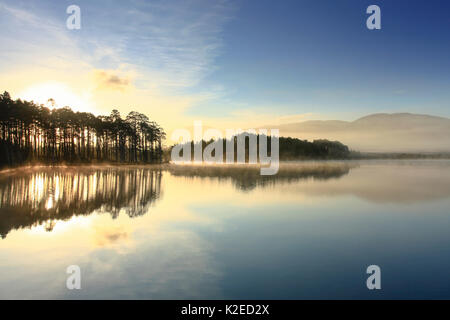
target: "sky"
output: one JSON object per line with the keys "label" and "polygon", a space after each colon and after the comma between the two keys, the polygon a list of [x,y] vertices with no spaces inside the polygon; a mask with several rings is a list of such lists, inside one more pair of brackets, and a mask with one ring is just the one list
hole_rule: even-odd
{"label": "sky", "polygon": [[[423,1],[347,0],[288,0],[276,1],[258,0],[153,0],[149,1],[75,0],[42,1],[0,0],[0,91],[9,91],[13,97],[45,103],[49,97],[55,99],[57,107],[69,105],[75,110],[107,115],[114,107],[124,116],[131,110],[142,112],[162,125],[168,132],[192,125],[194,120],[202,120],[205,125],[220,128],[248,128],[318,119],[354,120],[368,114],[386,112],[409,112],[450,117],[450,2],[434,0]],[[69,30],[66,26],[67,6],[77,4],[81,10],[81,30]],[[369,30],[366,26],[367,6],[377,4],[381,10],[381,30]]]}

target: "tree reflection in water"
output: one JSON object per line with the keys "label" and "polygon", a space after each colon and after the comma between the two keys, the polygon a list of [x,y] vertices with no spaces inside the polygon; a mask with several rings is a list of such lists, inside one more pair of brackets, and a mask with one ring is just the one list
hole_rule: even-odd
{"label": "tree reflection in water", "polygon": [[57,220],[67,220],[74,216],[81,215],[88,215],[94,211],[111,213],[112,218],[116,218],[122,209],[130,218],[142,215],[148,211],[151,204],[160,197],[162,172],[158,170],[152,170],[144,168],[120,168],[109,167],[105,168],[52,168],[40,169],[30,173],[14,173],[0,178],[0,234],[3,239],[11,230],[45,224],[46,230],[51,231]]}
{"label": "tree reflection in water", "polygon": [[230,180],[237,189],[241,191],[250,191],[258,187],[262,187],[273,186],[280,183],[294,183],[300,180],[312,179],[321,180],[336,179],[348,174],[352,168],[358,165],[342,162],[285,162],[280,164],[279,170],[276,175],[261,175],[259,165],[208,165],[204,166],[200,165],[175,165],[167,168],[172,175],[190,178],[207,178],[223,180]]}
{"label": "tree reflection in water", "polygon": [[289,183],[307,179],[318,179],[322,180],[338,178],[348,174],[352,166],[341,163],[315,163],[291,164],[281,164],[278,175],[261,177],[259,167],[246,165],[217,166],[175,165],[161,166],[149,168],[141,167],[74,167],[38,168],[26,170],[16,170],[9,174],[3,173],[0,177],[0,234],[3,239],[12,229],[29,228],[39,225],[43,225],[47,231],[52,231],[57,220],[69,220],[72,216],[83,215],[88,215],[94,211],[111,213],[112,218],[116,218],[120,211],[124,211],[129,217],[135,217],[147,213],[151,204],[160,197],[163,171],[168,171],[172,176],[190,178],[229,180],[239,191],[250,191],[258,187],[272,186],[278,183]]}

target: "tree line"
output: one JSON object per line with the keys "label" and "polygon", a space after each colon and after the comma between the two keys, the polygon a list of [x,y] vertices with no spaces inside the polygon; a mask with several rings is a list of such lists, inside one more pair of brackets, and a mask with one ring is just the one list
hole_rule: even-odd
{"label": "tree line", "polygon": [[324,139],[313,140],[312,142],[295,138],[287,137],[280,137],[280,159],[283,160],[310,159],[346,159],[350,158],[351,154],[349,147],[338,141],[331,141]]}
{"label": "tree line", "polygon": [[58,163],[65,162],[73,163],[79,162],[153,163],[162,161],[162,142],[165,138],[165,132],[156,122],[152,121],[144,114],[132,111],[123,119],[117,110],[113,110],[109,116],[96,116],[91,113],[83,112],[75,112],[69,107],[51,109],[43,105],[19,99],[13,101],[7,91],[0,95],[0,166],[10,166],[30,162]]}
{"label": "tree line", "polygon": [[[308,160],[317,159],[321,160],[332,159],[350,159],[352,154],[349,147],[338,141],[331,141],[324,139],[320,139],[312,141],[302,140],[297,138],[285,137],[279,137],[279,159],[283,161],[298,160]],[[261,135],[257,135],[249,133],[243,133],[245,144],[245,161],[248,162],[249,158],[249,147],[251,137],[256,143],[256,147],[255,152],[259,162],[259,142],[263,139],[267,139],[267,147],[268,155],[271,155],[271,141],[270,136]],[[224,139],[222,141],[223,159],[226,160],[226,151],[228,145],[232,145],[234,149],[234,161],[237,162],[237,142],[239,135],[235,135],[228,140]],[[201,145],[202,154],[206,147],[215,141],[212,138],[209,142],[204,140],[196,142],[192,141],[185,143],[186,149],[191,151],[191,160],[194,160],[194,154],[195,146]],[[167,150],[170,154],[174,145]],[[215,156],[215,150],[211,154]],[[183,151],[179,153],[182,155]]]}

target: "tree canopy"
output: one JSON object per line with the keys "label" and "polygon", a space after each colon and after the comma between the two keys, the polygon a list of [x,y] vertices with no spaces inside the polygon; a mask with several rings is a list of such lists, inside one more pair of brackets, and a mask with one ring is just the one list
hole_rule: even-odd
{"label": "tree canopy", "polygon": [[51,109],[43,105],[38,105],[31,101],[12,100],[8,92],[4,92],[0,97],[0,166],[21,164],[27,162],[44,162],[49,163],[72,162],[99,162],[103,161],[125,163],[149,163],[160,162],[162,158],[162,142],[165,138],[165,132],[157,123],[149,119],[146,115],[133,111],[123,119],[117,110],[113,110],[109,116],[96,116],[91,113],[81,112],[75,112],[69,107]]}
{"label": "tree canopy", "polygon": [[[347,146],[338,141],[331,141],[323,139],[311,141],[303,140],[297,138],[285,137],[279,137],[279,156],[280,160],[288,161],[293,160],[303,160],[318,159],[322,160],[331,159],[347,159],[351,157],[351,152]],[[259,145],[261,139],[267,139],[268,153],[271,154],[271,141],[270,137],[263,135],[258,135],[246,133],[242,133],[245,143],[245,161],[249,161],[249,145],[250,137],[253,136],[253,140],[257,143],[255,150],[255,154],[258,155]],[[208,145],[214,142],[214,140],[207,141],[203,140],[196,142],[192,141],[186,143],[186,149],[191,151],[191,159],[194,160],[194,153],[195,145],[201,145],[202,154]],[[239,135],[235,135],[228,140],[223,139],[223,158],[226,163],[226,153],[228,142],[226,141],[231,141],[234,149],[234,161],[237,161],[237,142]],[[174,146],[169,149],[171,151]]]}

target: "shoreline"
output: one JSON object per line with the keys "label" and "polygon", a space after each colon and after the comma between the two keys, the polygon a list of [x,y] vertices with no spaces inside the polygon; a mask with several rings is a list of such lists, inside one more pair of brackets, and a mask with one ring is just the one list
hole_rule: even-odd
{"label": "shoreline", "polygon": [[[178,170],[185,168],[209,168],[213,167],[241,169],[245,168],[250,169],[258,169],[262,166],[258,163],[254,164],[244,163],[226,163],[222,164],[204,163],[180,163],[164,162],[166,163],[154,164],[117,164],[119,163],[87,164],[76,163],[68,164],[36,164],[22,165],[15,167],[4,168],[0,169],[0,176],[11,174],[24,173],[39,170],[49,170],[74,169],[85,170],[106,169],[110,168],[117,169],[137,169],[146,168],[160,170],[168,170],[176,168]],[[372,157],[370,158],[329,159],[313,159],[291,160],[284,160],[279,162],[280,167],[287,167],[297,165],[313,166],[322,165],[353,164],[357,165],[360,162],[365,162],[372,163],[390,161],[401,163],[412,161],[414,162],[425,161],[450,161],[450,157],[431,157],[409,158]]]}

